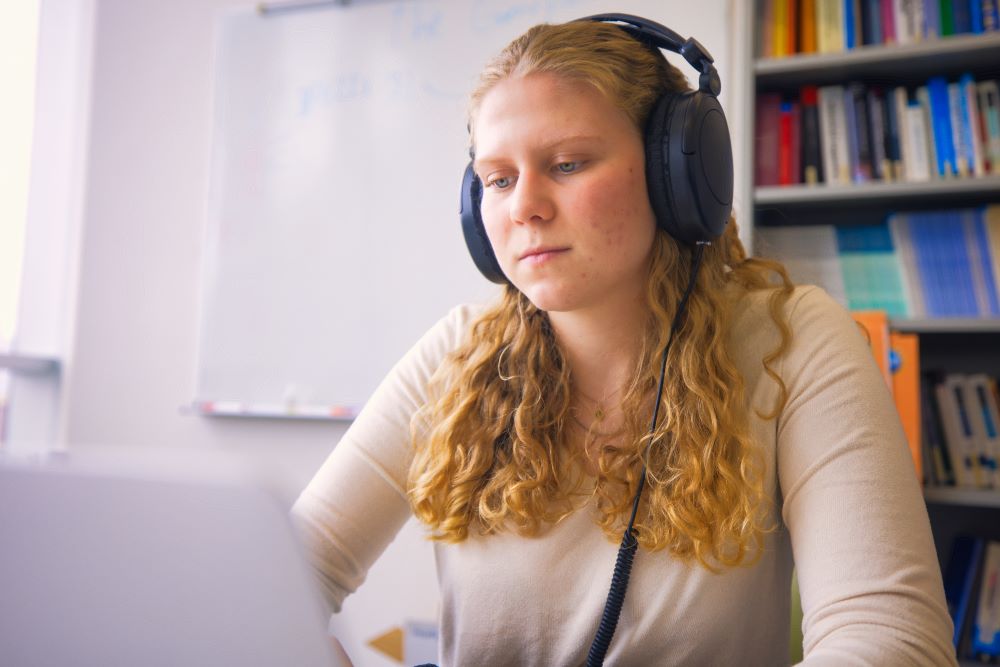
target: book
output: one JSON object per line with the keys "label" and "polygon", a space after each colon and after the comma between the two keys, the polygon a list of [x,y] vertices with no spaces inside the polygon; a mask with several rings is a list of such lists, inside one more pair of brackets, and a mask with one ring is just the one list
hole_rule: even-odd
{"label": "book", "polygon": [[956,486],[970,488],[978,488],[982,486],[983,481],[969,419],[962,391],[962,377],[954,374],[949,374],[935,388],[935,396],[942,428],[950,459],[951,467],[954,473]]}
{"label": "book", "polygon": [[1000,408],[993,393],[990,377],[982,373],[967,376],[965,385],[968,401],[972,406],[972,430],[978,441],[978,449],[982,454],[981,463],[988,467],[986,485],[996,489],[1000,488],[1000,438]]}
{"label": "book", "polygon": [[883,35],[883,43],[888,44],[892,44],[897,42],[896,38],[894,0],[880,0],[881,20]]}
{"label": "book", "polygon": [[940,5],[939,0],[924,0],[923,5],[924,29],[924,37],[928,39],[935,39],[940,37]]}
{"label": "book", "polygon": [[987,239],[983,243],[990,258],[996,291],[1000,295],[1000,205],[995,204],[985,207],[982,214],[983,226],[983,232]]}
{"label": "book", "polygon": [[847,136],[847,124],[844,103],[844,86],[840,85],[822,86],[818,90],[818,100],[823,170],[827,184],[847,184],[851,183]]}
{"label": "book", "polygon": [[977,85],[971,74],[963,74],[958,81],[960,99],[961,115],[963,126],[963,136],[967,143],[966,150],[967,158],[972,161],[970,170],[973,176],[982,178],[986,173],[984,144],[981,132],[980,112],[978,108],[977,91]]}
{"label": "book", "polygon": [[949,104],[948,85],[945,77],[937,76],[929,79],[927,85],[931,107],[931,115],[937,163],[937,172],[939,177],[949,177],[957,173],[955,166],[955,152]]}
{"label": "book", "polygon": [[872,180],[874,173],[870,132],[869,111],[867,101],[866,88],[863,84],[855,82],[848,84],[845,94],[845,108],[847,120],[852,171],[852,178],[855,183],[862,183]]}
{"label": "book", "polygon": [[873,87],[866,92],[869,124],[869,133],[873,178],[882,181],[892,181],[892,170],[886,147],[887,141],[886,134],[887,130],[885,122],[886,115],[882,93],[880,89]]}
{"label": "book", "polygon": [[977,92],[981,129],[984,146],[984,161],[988,164],[990,173],[1000,174],[1000,87],[995,79],[977,83]]}
{"label": "book", "polygon": [[[941,36],[949,36],[955,34],[954,21],[954,15],[953,0],[940,0],[940,20]],[[959,2],[964,0],[955,0]]]}
{"label": "book", "polygon": [[893,396],[913,459],[918,480],[923,478],[922,453],[922,425],[920,385],[919,339],[918,334],[889,331],[890,365]]}
{"label": "book", "polygon": [[816,86],[804,86],[800,92],[801,137],[800,142],[801,151],[800,162],[802,169],[800,181],[809,184],[817,184],[823,181],[823,162],[820,133],[818,103],[818,92]]}
{"label": "book", "polygon": [[863,45],[880,45],[883,41],[881,19],[881,5],[880,0],[862,0],[861,6]]}
{"label": "book", "polygon": [[931,179],[930,149],[927,140],[928,133],[925,110],[918,100],[909,102],[905,111],[905,134],[902,138],[906,163],[904,169],[906,176],[906,180],[912,182],[927,181]]}
{"label": "book", "polygon": [[990,248],[990,242],[984,208],[968,209],[961,212],[962,221],[974,289],[974,293],[979,315],[983,317],[1000,317],[1000,291]]}
{"label": "book", "polygon": [[926,316],[926,310],[923,289],[921,285],[919,268],[917,264],[908,215],[901,213],[893,213],[886,219],[892,239],[893,245],[897,252],[907,315],[912,318],[922,318]]}
{"label": "book", "polygon": [[772,25],[770,34],[772,38],[772,56],[780,58],[791,54],[788,48],[787,40],[788,30],[788,13],[790,0],[771,0],[773,4]]}
{"label": "book", "polygon": [[929,92],[927,86],[921,86],[917,88],[915,95],[916,99],[920,105],[922,111],[924,127],[924,142],[928,156],[929,172],[929,178],[936,178],[938,175],[935,167],[937,163],[937,155],[933,137],[933,128]]}
{"label": "book", "polygon": [[888,225],[883,223],[878,225],[863,225],[841,226],[836,229],[838,250],[848,304],[850,310],[883,310],[891,317],[907,317],[907,310],[898,258]]}
{"label": "book", "polygon": [[994,448],[995,441],[989,434],[991,417],[988,412],[989,406],[980,395],[980,390],[988,390],[989,386],[985,381],[985,376],[957,375],[957,385],[961,393],[961,406],[967,413],[971,449],[969,454],[973,456],[978,467],[976,486],[982,488],[995,488],[997,471],[997,457]]}
{"label": "book", "polygon": [[946,486],[955,485],[956,481],[952,470],[950,457],[941,425],[940,411],[934,396],[935,388],[940,380],[933,374],[925,374],[920,385],[921,403],[922,433],[925,461],[925,483],[933,485]]}
{"label": "book", "polygon": [[844,9],[843,0],[815,0],[816,16],[817,50],[821,53],[835,53],[843,51],[845,47],[844,36]]}
{"label": "book", "polygon": [[765,93],[756,96],[755,123],[755,181],[758,186],[778,185],[779,181],[779,163],[778,159],[781,105],[781,96],[776,93]]}
{"label": "book", "polygon": [[990,541],[985,547],[976,612],[973,621],[971,648],[973,656],[984,662],[1000,657],[1000,542]]}
{"label": "book", "polygon": [[799,52],[804,53],[815,53],[817,49],[816,22],[816,11],[815,0],[801,0],[799,7]]}
{"label": "book", "polygon": [[907,110],[909,106],[909,97],[906,89],[901,85],[893,89],[891,100],[895,121],[894,125],[895,129],[894,134],[899,157],[897,163],[896,180],[903,181],[909,181],[907,166],[912,160],[909,154],[910,149],[908,145],[909,127],[908,123]]}
{"label": "book", "polygon": [[897,42],[901,44],[912,43],[921,41],[923,37],[923,7],[922,0],[895,0],[894,5],[895,25]]}
{"label": "book", "polygon": [[800,108],[798,103],[792,102],[783,102],[780,107],[779,118],[778,184],[783,185],[795,184],[800,182],[800,140],[801,133]]}
{"label": "book", "polygon": [[953,643],[957,651],[968,618],[971,599],[975,594],[974,589],[985,549],[985,540],[980,537],[960,535],[953,542],[947,565],[944,571],[943,581],[947,606],[954,625]]}

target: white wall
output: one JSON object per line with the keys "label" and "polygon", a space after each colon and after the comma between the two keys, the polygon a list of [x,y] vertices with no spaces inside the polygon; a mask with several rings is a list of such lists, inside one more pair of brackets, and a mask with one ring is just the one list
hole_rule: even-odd
{"label": "white wall", "polygon": [[180,407],[194,397],[200,271],[207,187],[212,67],[212,35],[214,15],[219,9],[249,4],[230,0],[185,0],[171,3],[153,0],[105,0],[96,4],[87,180],[78,284],[76,333],[66,388],[65,438],[68,444],[207,445],[234,447],[267,460],[296,487],[302,485],[343,433],[342,424],[216,420],[181,414]]}

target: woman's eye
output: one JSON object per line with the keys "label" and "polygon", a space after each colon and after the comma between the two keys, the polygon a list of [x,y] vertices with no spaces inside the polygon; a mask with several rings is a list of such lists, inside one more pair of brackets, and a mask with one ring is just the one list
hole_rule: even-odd
{"label": "woman's eye", "polygon": [[569,161],[567,162],[561,162],[557,164],[557,168],[561,173],[566,174],[571,173],[575,171],[579,168],[579,162],[573,161]]}
{"label": "woman's eye", "polygon": [[503,189],[507,188],[510,184],[511,180],[509,177],[496,177],[487,180],[487,187],[495,187],[499,189]]}

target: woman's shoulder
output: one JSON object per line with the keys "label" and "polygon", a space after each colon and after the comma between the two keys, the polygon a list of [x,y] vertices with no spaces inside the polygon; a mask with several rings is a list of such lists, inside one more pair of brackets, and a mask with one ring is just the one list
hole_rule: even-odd
{"label": "woman's shoulder", "polygon": [[829,316],[838,317],[846,315],[846,310],[821,287],[813,285],[795,285],[786,299],[780,297],[780,287],[734,292],[733,297],[734,308],[733,327],[738,330],[759,328],[764,321],[772,321],[771,308],[772,299],[781,299],[781,313],[794,330],[797,322],[817,316]]}

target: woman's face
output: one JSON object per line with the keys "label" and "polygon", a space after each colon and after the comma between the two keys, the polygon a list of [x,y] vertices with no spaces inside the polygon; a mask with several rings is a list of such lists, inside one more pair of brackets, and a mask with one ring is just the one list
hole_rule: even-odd
{"label": "woman's face", "polygon": [[547,311],[578,311],[612,303],[617,299],[641,299],[656,226],[646,190],[643,137],[629,118],[591,85],[543,72],[501,81],[483,97],[475,125],[475,171],[483,183],[482,215],[485,228],[503,272],[538,308]]}

